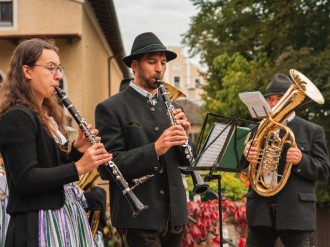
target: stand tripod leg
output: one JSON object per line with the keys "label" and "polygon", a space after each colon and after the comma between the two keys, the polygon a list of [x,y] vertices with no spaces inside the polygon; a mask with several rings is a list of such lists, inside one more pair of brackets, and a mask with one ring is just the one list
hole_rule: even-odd
{"label": "stand tripod leg", "polygon": [[224,242],[228,244],[233,247],[236,247],[232,242],[223,238],[223,233],[222,216],[222,200],[221,183],[221,174],[217,175],[212,175],[212,177],[217,179],[218,181],[218,199],[219,221],[219,233],[220,243],[220,247],[223,247],[223,244]]}
{"label": "stand tripod leg", "polygon": [[220,174],[216,177],[218,181],[218,191],[219,197],[218,201],[219,213],[219,234],[220,242],[220,246],[223,247],[223,237],[222,220],[222,200],[221,183],[221,174]]}

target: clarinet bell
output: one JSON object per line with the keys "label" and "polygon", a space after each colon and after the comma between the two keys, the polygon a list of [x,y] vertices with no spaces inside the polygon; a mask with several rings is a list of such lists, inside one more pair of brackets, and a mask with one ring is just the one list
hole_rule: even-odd
{"label": "clarinet bell", "polygon": [[201,194],[207,192],[209,189],[209,185],[205,183],[201,176],[198,172],[192,170],[191,175],[193,182],[194,187],[193,192],[195,194]]}
{"label": "clarinet bell", "polygon": [[148,205],[145,205],[141,203],[135,203],[131,205],[133,212],[133,216],[131,217],[136,218],[138,214],[149,207]]}
{"label": "clarinet bell", "polygon": [[182,173],[191,176],[193,181],[193,187],[194,185],[193,192],[195,194],[201,194],[207,192],[209,189],[209,185],[206,183],[204,181],[201,176],[197,171],[192,171],[187,169],[189,168],[180,166],[179,168],[181,172]]}

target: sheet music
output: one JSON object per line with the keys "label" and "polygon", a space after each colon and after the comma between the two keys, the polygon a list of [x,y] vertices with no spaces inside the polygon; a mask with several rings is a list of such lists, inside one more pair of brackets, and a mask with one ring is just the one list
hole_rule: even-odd
{"label": "sheet music", "polygon": [[[228,135],[230,131],[230,127],[226,124],[218,123],[214,123],[214,124],[211,131],[210,132],[210,136],[208,137],[206,145],[203,145],[207,148],[205,152],[202,154],[197,163],[196,166],[204,166],[208,167],[212,166],[216,163],[222,149],[226,141]],[[223,132],[219,137],[218,135],[223,131]],[[224,127],[228,126],[226,129]],[[210,143],[212,143],[211,146],[210,145],[209,147]],[[216,140],[214,139],[217,138]]]}
{"label": "sheet music", "polygon": [[263,96],[260,91],[257,91],[253,92],[247,92],[239,93],[239,96],[242,101],[248,108],[250,113],[253,118],[264,118],[268,116],[267,113],[271,113],[271,109],[270,107]]}

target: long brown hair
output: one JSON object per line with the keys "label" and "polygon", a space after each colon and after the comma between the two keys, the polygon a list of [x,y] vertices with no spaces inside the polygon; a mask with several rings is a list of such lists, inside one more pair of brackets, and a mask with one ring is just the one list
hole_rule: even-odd
{"label": "long brown hair", "polygon": [[49,99],[45,99],[40,107],[33,95],[30,80],[24,76],[23,65],[32,66],[35,64],[41,55],[44,49],[54,50],[58,55],[59,50],[54,41],[35,38],[21,42],[15,49],[10,61],[10,67],[6,79],[2,84],[0,88],[0,118],[7,112],[10,107],[20,104],[24,104],[25,105],[38,114],[44,127],[46,132],[50,134],[49,124],[49,120],[48,116],[52,116],[57,123],[61,132],[65,135],[63,110],[59,105],[55,98]]}

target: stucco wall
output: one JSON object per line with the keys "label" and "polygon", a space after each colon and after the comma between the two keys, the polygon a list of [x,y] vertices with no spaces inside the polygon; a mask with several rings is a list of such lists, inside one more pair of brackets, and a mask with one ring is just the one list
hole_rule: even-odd
{"label": "stucco wall", "polygon": [[3,73],[7,73],[7,71],[9,68],[9,60],[12,54],[12,51],[15,49],[16,45],[16,44],[6,40],[0,40],[0,71]]}
{"label": "stucco wall", "polygon": [[[0,29],[0,36],[11,35],[17,36],[21,35],[30,37],[34,35],[40,36],[45,35],[66,36],[64,35],[78,34],[79,36],[71,38],[54,38],[57,46],[60,48],[60,55],[61,63],[65,68],[64,72],[65,86],[68,96],[72,101],[83,117],[90,123],[94,124],[94,113],[96,105],[109,96],[109,82],[108,59],[112,56],[112,52],[106,40],[93,11],[87,3],[70,0],[21,0],[17,2],[17,29],[14,30]],[[6,73],[8,69],[10,57],[16,46],[18,39],[0,39],[0,71]],[[111,96],[119,91],[119,85],[123,76],[114,58],[111,62]]]}
{"label": "stucco wall", "polygon": [[10,35],[13,34],[38,34],[42,33],[47,34],[68,34],[74,33],[81,34],[82,31],[81,18],[77,18],[81,13],[83,7],[81,3],[75,1],[67,0],[17,0],[17,29],[11,30],[2,30],[1,33]]}

